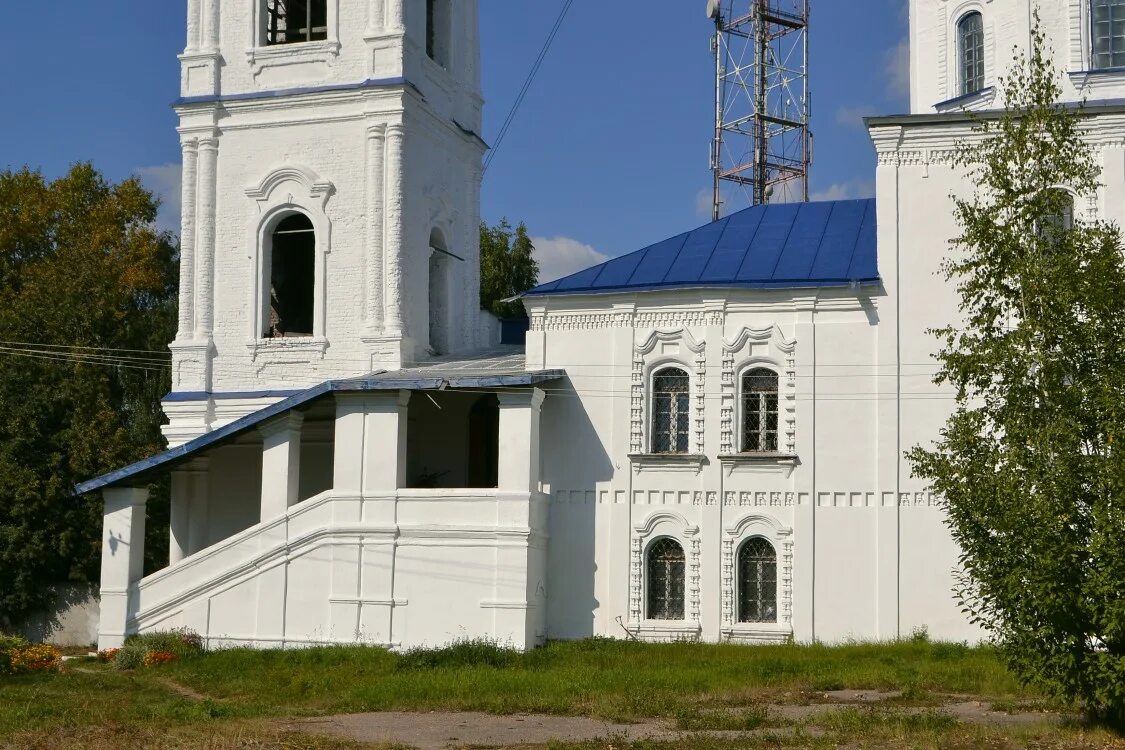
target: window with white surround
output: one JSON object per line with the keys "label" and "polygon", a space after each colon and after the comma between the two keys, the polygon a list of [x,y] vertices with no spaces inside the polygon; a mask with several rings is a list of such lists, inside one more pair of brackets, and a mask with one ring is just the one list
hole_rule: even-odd
{"label": "window with white surround", "polygon": [[742,375],[741,382],[742,417],[742,451],[750,453],[773,453],[779,450],[778,430],[779,414],[779,399],[778,374],[772,370],[760,367],[749,370]]}
{"label": "window with white surround", "polygon": [[661,537],[652,542],[648,548],[646,564],[646,618],[650,620],[685,620],[685,583],[686,561],[683,547],[674,539],[667,537]]}
{"label": "window with white surround", "polygon": [[1125,0],[1091,0],[1091,16],[1092,68],[1099,69],[1125,67]]}
{"label": "window with white surround", "polygon": [[755,536],[743,543],[738,553],[738,621],[744,623],[777,623],[777,555],[773,545],[763,537]]}
{"label": "window with white surround", "polygon": [[964,14],[957,23],[958,53],[960,84],[960,95],[966,95],[976,93],[984,88],[985,76],[985,47],[983,18],[981,12],[974,11]]}
{"label": "window with white surround", "polygon": [[328,0],[267,0],[265,17],[266,25],[265,41],[267,46],[328,40]]}
{"label": "window with white surround", "polygon": [[685,370],[677,367],[664,367],[655,371],[652,376],[651,416],[651,452],[659,454],[688,454],[691,434],[691,409],[690,376]]}

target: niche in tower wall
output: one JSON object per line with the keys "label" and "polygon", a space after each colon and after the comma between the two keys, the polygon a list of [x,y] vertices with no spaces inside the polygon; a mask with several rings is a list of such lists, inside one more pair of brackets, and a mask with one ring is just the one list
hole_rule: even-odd
{"label": "niche in tower wall", "polygon": [[328,35],[327,5],[329,0],[268,0],[266,18],[266,45],[273,45],[299,43],[326,40]]}
{"label": "niche in tower wall", "polygon": [[268,329],[265,333],[267,338],[295,337],[313,336],[315,265],[315,233],[310,220],[302,214],[294,214],[282,220],[273,233],[270,256],[270,299]]}

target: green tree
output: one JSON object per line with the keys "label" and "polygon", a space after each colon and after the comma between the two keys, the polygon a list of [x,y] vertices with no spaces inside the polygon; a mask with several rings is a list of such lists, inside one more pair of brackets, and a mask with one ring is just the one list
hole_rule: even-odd
{"label": "green tree", "polygon": [[1057,104],[1061,92],[1037,21],[1029,58],[1017,55],[1003,87],[1007,108],[998,118],[975,123],[979,135],[960,149],[955,161],[978,188],[973,199],[955,201],[961,233],[943,270],[959,291],[962,323],[937,332],[941,343],[939,380],[957,389],[956,407],[934,447],[916,447],[909,455],[915,474],[928,480],[945,501],[951,530],[962,551],[959,596],[966,611],[996,639],[1017,675],[1063,699],[1078,702],[1089,714],[1119,725],[1125,716],[1125,459],[1119,443],[1125,434],[1125,273],[1119,229],[1102,221],[1066,221],[1070,189],[1083,200],[1098,190],[1100,173],[1094,153],[1082,139],[1084,113]]}
{"label": "green tree", "polygon": [[481,307],[501,318],[515,318],[527,316],[521,302],[504,302],[536,286],[539,268],[534,256],[534,246],[528,234],[526,226],[522,221],[514,230],[505,218],[492,228],[482,221],[480,228],[481,262],[481,280],[480,291]]}
{"label": "green tree", "polygon": [[[18,623],[24,616],[51,603],[58,583],[96,581],[100,561],[101,498],[72,496],[73,485],[161,450],[159,400],[170,387],[170,366],[150,353],[165,350],[175,328],[176,253],[170,237],[153,229],[158,202],[134,178],[110,185],[90,164],[79,164],[54,182],[31,170],[0,172],[0,342],[0,423],[0,625]],[[166,535],[167,524],[153,523],[154,539]]]}

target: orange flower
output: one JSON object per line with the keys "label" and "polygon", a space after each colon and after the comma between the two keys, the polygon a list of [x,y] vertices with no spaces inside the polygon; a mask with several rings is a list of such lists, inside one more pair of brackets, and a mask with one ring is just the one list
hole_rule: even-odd
{"label": "orange flower", "polygon": [[153,651],[146,654],[143,663],[145,667],[150,667],[173,662],[177,659],[176,655],[170,652],[164,651]]}

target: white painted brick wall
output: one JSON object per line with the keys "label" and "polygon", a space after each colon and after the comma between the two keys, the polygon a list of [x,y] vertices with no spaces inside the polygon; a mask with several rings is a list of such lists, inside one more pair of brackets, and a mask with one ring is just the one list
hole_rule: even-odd
{"label": "white painted brick wall", "polygon": [[[1015,49],[1026,55],[1031,25],[1031,0],[911,0],[911,113],[933,112],[938,104],[959,95],[959,80],[956,25],[967,12],[980,11],[984,19],[986,58],[986,86],[995,86],[1010,66]],[[1038,3],[1042,24],[1053,53],[1053,61],[1060,71],[1064,101],[1078,101],[1085,97],[1090,101],[1125,98],[1125,72],[1091,74],[1089,0],[1049,0]],[[996,98],[986,98],[966,105],[975,110],[1000,106]]]}
{"label": "white painted brick wall", "polygon": [[[429,60],[424,51],[424,4],[418,0],[330,0],[329,42],[268,47],[255,46],[254,3],[225,0],[188,0],[189,38],[183,58],[185,100],[179,104],[180,134],[190,149],[197,139],[218,141],[214,213],[202,209],[185,231],[195,239],[194,328],[180,332],[174,350],[176,391],[252,391],[302,388],[329,379],[395,367],[427,356],[429,325],[429,239],[432,228],[441,227],[452,252],[466,260],[452,264],[455,329],[450,338],[462,352],[482,346],[477,284],[480,163],[484,143],[463,131],[480,132],[481,112],[476,0],[453,3],[453,40],[448,71]],[[322,263],[323,344],[310,347],[307,342],[261,342],[256,335],[259,278],[258,235],[264,215],[289,202],[324,210],[317,238],[332,237],[318,263]],[[402,281],[403,338],[372,329],[367,318],[368,274],[374,262],[384,269],[383,298],[394,281]],[[389,165],[378,180],[369,130],[402,126],[402,194],[395,194]],[[267,195],[247,195],[271,175],[294,167],[310,179],[284,180]],[[207,278],[199,272],[209,230],[214,232],[213,297],[207,293]],[[391,227],[395,214],[402,215],[401,273],[393,273]],[[206,368],[208,333],[199,321],[209,307],[214,311],[209,374]],[[382,208],[385,223],[381,238],[370,236],[369,217]],[[196,206],[206,194],[203,178],[186,188]],[[410,85],[361,85],[405,76]],[[369,194],[368,181],[386,186],[387,195]],[[208,410],[202,401],[190,418],[197,424]],[[312,184],[330,183],[326,201]],[[178,420],[192,408],[180,404]],[[170,431],[181,438],[183,429],[174,425]]]}

